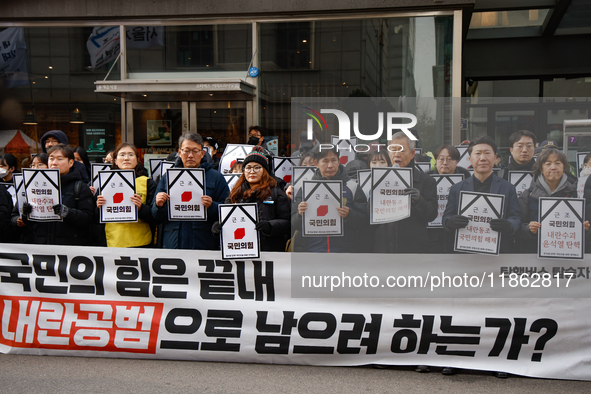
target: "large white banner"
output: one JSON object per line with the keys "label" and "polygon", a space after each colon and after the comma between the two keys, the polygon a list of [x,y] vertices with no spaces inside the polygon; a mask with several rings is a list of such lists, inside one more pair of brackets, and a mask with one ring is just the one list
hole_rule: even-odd
{"label": "large white banner", "polygon": [[[590,258],[575,263],[550,260],[542,262],[534,255],[481,256],[477,265],[470,255],[399,255],[394,260],[388,255],[348,255],[304,254],[306,276],[296,272],[296,254],[262,252],[261,259],[236,261],[220,260],[220,251],[136,249],[0,244],[0,315],[2,322],[0,349],[3,353],[220,361],[328,365],[360,365],[373,364],[446,366],[507,372],[534,377],[591,380],[591,317],[583,312],[591,307],[588,296]],[[423,297],[407,298],[400,296],[377,298],[359,296],[355,293],[374,286],[374,267],[388,268],[389,277],[379,277],[387,290],[406,291],[398,271],[403,268],[430,275],[427,286],[417,289]],[[317,286],[307,289],[306,275],[313,275],[312,266],[344,278],[350,273],[349,298],[336,298],[329,285],[321,287],[316,277],[312,279]],[[441,285],[465,292],[441,297],[431,290],[437,277]],[[535,271],[549,274],[545,283],[525,280]],[[561,275],[569,269],[577,274],[570,281]],[[369,279],[364,279],[352,274],[365,271]],[[310,289],[300,299],[291,295]]]}
{"label": "large white banner", "polygon": [[[260,260],[220,261],[220,251],[137,249],[0,244],[0,351],[4,353],[112,357],[326,365],[362,365],[371,364],[447,366],[470,369],[502,371],[533,377],[591,380],[591,317],[585,311],[591,307],[588,291],[590,258],[575,263],[550,260],[540,262],[535,255],[482,256],[476,265],[471,255],[396,255],[347,255],[305,254],[307,275],[314,275],[309,266],[325,269],[338,267],[338,277],[352,274],[352,282],[347,289],[348,298],[332,297],[330,285],[322,287],[314,276],[316,286],[301,298],[292,297],[293,292],[306,290],[306,280],[296,272],[296,255],[283,253],[262,253]],[[356,292],[374,285],[374,267],[382,267],[391,276],[378,278],[391,289],[398,283],[403,293],[401,276],[392,276],[404,267],[417,273],[429,271],[431,285],[418,290],[423,297],[364,297]],[[468,293],[440,297],[431,291],[437,277],[447,283],[445,276],[454,274],[446,285]],[[536,284],[525,280],[534,271],[544,271],[550,279]],[[560,276],[569,266],[576,274],[566,287],[568,278]],[[526,297],[507,298],[516,290],[525,291]],[[349,269],[365,271],[369,279],[356,276]]]}

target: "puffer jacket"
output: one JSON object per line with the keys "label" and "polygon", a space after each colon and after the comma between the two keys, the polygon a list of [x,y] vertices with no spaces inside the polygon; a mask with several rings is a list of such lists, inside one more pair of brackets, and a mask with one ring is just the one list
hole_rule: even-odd
{"label": "puffer jacket", "polygon": [[[255,196],[245,199],[240,197],[239,203],[257,203],[258,216],[259,222],[268,221],[271,226],[271,232],[267,234],[260,232],[260,243],[261,251],[284,251],[290,230],[290,218],[291,206],[290,201],[284,191],[278,186],[271,188],[271,197],[264,200],[259,199]],[[250,188],[249,184],[246,182],[241,185],[242,190],[242,194]],[[229,196],[224,203],[231,204]]]}

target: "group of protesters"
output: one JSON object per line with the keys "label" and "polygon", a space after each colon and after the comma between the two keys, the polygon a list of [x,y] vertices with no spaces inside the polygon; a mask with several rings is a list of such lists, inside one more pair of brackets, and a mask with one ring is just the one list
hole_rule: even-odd
{"label": "group of protesters", "polygon": [[[536,135],[524,129],[513,133],[509,140],[511,157],[502,177],[494,172],[498,161],[497,145],[489,136],[480,137],[466,145],[472,174],[459,165],[460,153],[455,146],[443,145],[434,152],[434,168],[425,172],[416,168],[416,141],[403,132],[394,133],[386,149],[377,150],[343,166],[338,148],[320,149],[318,141],[303,140],[299,150],[291,156],[299,165],[315,167],[312,180],[341,180],[343,205],[335,209],[343,222],[343,234],[338,236],[301,237],[302,217],[308,206],[300,191],[294,195],[294,187],[274,174],[271,153],[262,147],[261,128],[252,127],[248,143],[254,147],[243,160],[233,165],[231,172],[241,174],[232,189],[219,171],[218,144],[212,137],[203,138],[195,132],[181,135],[173,168],[199,168],[204,171],[205,183],[201,203],[207,211],[207,220],[174,221],[168,217],[169,193],[165,173],[156,184],[142,163],[138,150],[132,143],[123,142],[102,161],[112,162],[112,169],[134,170],[136,189],[131,201],[138,209],[138,222],[100,224],[98,211],[107,201],[91,184],[90,164],[84,149],[68,147],[65,133],[58,130],[48,132],[40,139],[43,152],[32,158],[31,169],[59,169],[61,188],[61,203],[52,207],[60,221],[29,221],[32,206],[25,202],[20,213],[14,198],[0,186],[0,225],[2,234],[7,241],[40,244],[109,246],[114,247],[160,247],[168,249],[220,250],[218,206],[222,204],[257,203],[259,220],[256,224],[262,251],[285,251],[287,243],[294,251],[334,253],[362,252],[371,253],[440,253],[453,251],[455,231],[467,226],[470,219],[458,213],[460,191],[504,195],[505,201],[501,217],[490,220],[490,229],[502,234],[500,253],[536,253],[539,227],[538,200],[542,197],[577,197],[577,177],[572,174],[568,160],[552,141],[545,141],[536,148]],[[358,183],[356,169],[378,167],[411,168],[412,183],[404,192],[410,203],[410,215],[404,219],[384,224],[371,224],[368,198]],[[438,216],[438,197],[434,175],[461,174],[465,178],[450,188],[441,229],[428,226]],[[507,180],[509,171],[532,171],[532,184],[518,196],[515,186]],[[0,177],[4,183],[10,182],[18,166],[16,158],[9,153],[0,156]],[[587,156],[580,176],[591,174],[591,156]],[[585,189],[585,198],[591,198],[591,183]],[[588,234],[589,222],[585,217],[584,227]]]}

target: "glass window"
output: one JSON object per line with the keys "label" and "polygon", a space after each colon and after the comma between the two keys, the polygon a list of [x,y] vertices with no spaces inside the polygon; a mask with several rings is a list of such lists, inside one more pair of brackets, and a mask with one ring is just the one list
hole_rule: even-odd
{"label": "glass window", "polygon": [[538,26],[542,26],[543,23],[548,15],[549,9],[533,9],[529,10],[496,11],[482,12],[477,12],[473,13],[469,29],[492,28],[515,27]]}

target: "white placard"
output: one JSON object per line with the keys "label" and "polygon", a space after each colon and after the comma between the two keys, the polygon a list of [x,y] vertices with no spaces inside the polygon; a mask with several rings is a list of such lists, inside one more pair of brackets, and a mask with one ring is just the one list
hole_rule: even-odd
{"label": "white placard", "polygon": [[164,176],[167,172],[167,170],[173,168],[175,163],[175,162],[165,160],[165,161],[162,162],[160,166],[160,170],[161,172],[160,177]]}
{"label": "white placard", "polygon": [[343,140],[339,140],[339,137],[336,135],[331,135],[331,144],[337,147],[337,151],[339,155],[339,160],[340,164],[345,165],[349,162],[355,160],[356,153],[354,148],[357,144],[357,137],[352,137],[348,139]]}
{"label": "white placard", "polygon": [[275,176],[282,179],[287,183],[290,183],[292,179],[292,167],[295,166],[296,161],[299,162],[299,157],[273,157],[273,167]]}
{"label": "white placard", "polygon": [[361,188],[365,195],[367,200],[369,201],[371,193],[371,169],[368,169],[364,170],[358,170],[357,172],[358,176],[357,178],[359,187]]}
{"label": "white placard", "polygon": [[529,171],[509,171],[508,179],[510,183],[514,185],[516,189],[518,197],[526,190],[530,187],[533,179],[533,172]]}
{"label": "white placard", "polygon": [[54,213],[53,206],[61,203],[60,174],[58,169],[44,169],[40,170],[30,169],[22,169],[23,179],[25,186],[26,201],[32,206],[32,212],[28,215],[28,219],[32,221],[62,221],[62,218]]}
{"label": "white placard", "polygon": [[18,208],[19,216],[22,217],[22,208],[23,204],[26,200],[26,196],[23,178],[23,174],[14,174],[13,177],[17,202],[16,204]]}
{"label": "white placard", "polygon": [[585,230],[583,225],[585,214],[585,199],[540,197],[539,200],[539,222],[541,226],[538,232],[538,256],[542,258],[575,259],[584,259]]}
{"label": "white placard", "polygon": [[411,201],[409,195],[404,195],[404,190],[408,188],[412,188],[413,180],[412,168],[372,168],[371,183],[370,216],[370,224],[378,224],[394,222],[410,217],[411,213]]}
{"label": "white placard", "polygon": [[580,176],[581,171],[584,164],[584,159],[586,155],[590,153],[591,152],[578,152],[577,151],[576,156],[577,176]]}
{"label": "white placard", "polygon": [[253,147],[252,145],[242,144],[227,144],[222,156],[220,160],[218,169],[220,173],[225,174],[230,173],[231,166],[237,161],[243,161],[246,156],[252,151]]}
{"label": "white placard", "polygon": [[110,171],[99,171],[99,183],[100,189],[99,194],[105,198],[106,202],[100,209],[100,223],[123,222],[138,222],[138,213],[137,206],[130,200],[136,192],[135,175],[135,170],[112,170]]}
{"label": "white placard", "polygon": [[220,222],[222,226],[221,241],[222,260],[250,258],[260,258],[260,249],[259,234],[255,227],[258,220],[258,211],[257,204],[221,204],[218,206]]}
{"label": "white placard", "polygon": [[230,174],[225,174],[223,175],[228,185],[230,191],[232,191],[232,190],[238,181],[239,179],[242,174],[238,173],[228,173]]}
{"label": "white placard", "polygon": [[429,162],[415,162],[415,168],[420,171],[426,174],[428,174],[430,171],[431,167],[431,163]]}
{"label": "white placard", "polygon": [[584,176],[586,177],[582,177],[578,178],[577,187],[577,197],[580,198],[584,198],[585,185],[587,180],[589,176]]}
{"label": "white placard", "polygon": [[302,216],[303,226],[303,237],[330,236],[344,236],[342,217],[338,213],[337,208],[342,208],[343,204],[342,189],[343,186],[342,181],[336,181],[324,180],[322,181],[304,181],[302,189],[303,191],[303,201],[307,203],[308,207]]}
{"label": "white placard", "polygon": [[13,206],[16,205],[16,190],[14,185],[14,181],[12,182],[0,182],[0,186],[3,186],[7,190],[11,197],[13,204]]}
{"label": "white placard", "polygon": [[455,146],[458,150],[460,154],[460,160],[459,160],[457,165],[464,168],[468,169],[472,166],[469,160],[468,147],[467,145],[458,145],[460,146]]}
{"label": "white placard", "polygon": [[302,187],[304,181],[308,181],[312,179],[316,170],[316,167],[306,166],[292,166],[292,178],[293,192],[293,196],[297,196]]}
{"label": "white placard", "polygon": [[443,227],[442,218],[446,208],[449,194],[451,186],[464,180],[464,174],[430,174],[430,176],[434,178],[436,182],[437,197],[438,203],[438,214],[436,219],[428,223],[428,227],[439,228]]}
{"label": "white placard", "polygon": [[91,184],[95,189],[97,192],[100,188],[99,179],[99,177],[98,173],[101,171],[107,171],[111,170],[112,166],[110,163],[91,163],[91,172],[92,180]]}
{"label": "white placard", "polygon": [[201,199],[205,194],[205,170],[198,168],[172,168],[167,170],[167,186],[170,199],[168,202],[168,213],[170,221],[179,221],[183,220],[198,221],[207,221],[207,210],[202,203]]}
{"label": "white placard", "polygon": [[162,173],[161,168],[162,163],[165,161],[165,158],[150,158],[149,160],[150,172],[152,179],[157,183],[158,183]]}
{"label": "white placard", "polygon": [[501,218],[503,214],[505,195],[460,191],[459,214],[468,217],[469,221],[468,225],[464,228],[456,230],[456,235],[454,247],[454,251],[459,251],[475,253],[498,255],[500,250],[500,246],[501,234],[490,229],[490,220]]}

